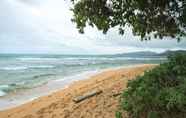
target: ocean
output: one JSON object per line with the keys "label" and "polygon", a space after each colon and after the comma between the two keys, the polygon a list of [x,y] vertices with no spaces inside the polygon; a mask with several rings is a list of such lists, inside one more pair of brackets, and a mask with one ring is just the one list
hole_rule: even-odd
{"label": "ocean", "polygon": [[[62,88],[74,81],[80,80],[85,78],[89,75],[97,73],[101,71],[101,70],[114,68],[123,67],[134,66],[140,64],[158,64],[165,61],[167,58],[156,56],[149,56],[139,57],[131,56],[131,57],[115,55],[52,55],[42,54],[38,55],[30,54],[0,54],[0,106],[8,106],[8,102],[10,105],[10,100],[16,103],[18,102],[14,101],[24,97],[20,97],[21,96],[25,96],[24,99],[25,100],[31,99],[40,95],[45,94],[50,91]],[[19,98],[17,98],[18,94]],[[41,88],[43,89],[36,89]],[[47,85],[47,87],[44,86]]]}

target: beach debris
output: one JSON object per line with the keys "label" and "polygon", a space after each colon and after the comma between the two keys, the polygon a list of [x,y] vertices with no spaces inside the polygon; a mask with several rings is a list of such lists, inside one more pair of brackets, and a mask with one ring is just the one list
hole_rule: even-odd
{"label": "beach debris", "polygon": [[111,95],[114,97],[116,97],[121,95],[123,93],[119,92],[116,92]]}
{"label": "beach debris", "polygon": [[79,96],[73,99],[74,102],[77,103],[78,103],[84,100],[99,94],[102,93],[102,90],[94,90],[92,91],[87,93],[81,96]]}

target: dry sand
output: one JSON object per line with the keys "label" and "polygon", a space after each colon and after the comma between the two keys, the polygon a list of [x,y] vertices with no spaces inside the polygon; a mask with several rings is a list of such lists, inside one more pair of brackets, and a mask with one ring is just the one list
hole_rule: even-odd
{"label": "dry sand", "polygon": [[[18,107],[3,111],[0,112],[0,118],[114,118],[115,116],[115,111],[119,110],[118,109],[120,96],[121,95],[115,96],[115,94],[120,93],[125,89],[127,84],[128,80],[134,79],[137,75],[141,75],[146,70],[153,68],[156,65],[140,65],[140,66],[121,69],[115,69],[106,71],[99,74],[91,77],[87,80],[83,80],[76,82],[73,83],[67,88],[51,94],[51,95],[41,97],[28,103],[22,105]],[[100,89],[104,92],[100,94],[95,96],[94,96],[79,103],[75,103],[73,102],[73,98],[96,89]]]}

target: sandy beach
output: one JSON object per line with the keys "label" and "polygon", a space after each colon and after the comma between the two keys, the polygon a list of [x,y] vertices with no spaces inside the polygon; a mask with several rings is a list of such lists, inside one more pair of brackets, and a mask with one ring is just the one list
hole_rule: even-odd
{"label": "sandy beach", "polygon": [[[115,117],[115,113],[118,109],[119,104],[120,94],[126,87],[128,80],[135,79],[136,76],[143,74],[144,71],[152,68],[156,65],[140,65],[140,66],[125,68],[109,70],[103,72],[96,75],[90,77],[90,79],[83,80],[72,83],[69,87],[58,91],[46,96],[40,97],[30,102],[14,108],[8,110],[0,111],[0,118],[113,118]],[[90,92],[94,90],[103,90],[100,94],[84,100],[76,104],[73,100],[75,97],[80,96],[88,92]]]}

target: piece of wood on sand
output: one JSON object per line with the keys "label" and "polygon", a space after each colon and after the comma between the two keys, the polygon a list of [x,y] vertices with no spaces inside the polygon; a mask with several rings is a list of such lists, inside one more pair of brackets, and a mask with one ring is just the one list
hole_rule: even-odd
{"label": "piece of wood on sand", "polygon": [[83,94],[85,95],[79,96],[73,99],[74,102],[77,103],[78,103],[84,100],[99,94],[102,93],[102,90],[93,90],[93,91]]}

